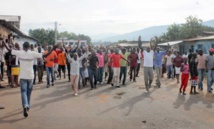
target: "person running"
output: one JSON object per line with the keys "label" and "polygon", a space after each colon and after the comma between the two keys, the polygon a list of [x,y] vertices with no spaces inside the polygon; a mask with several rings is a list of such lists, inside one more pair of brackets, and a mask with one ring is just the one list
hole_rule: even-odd
{"label": "person running", "polygon": [[[49,88],[50,86],[50,75],[51,73],[51,78],[52,86],[54,86],[54,62],[57,58],[56,52],[54,51],[52,51],[51,54],[49,54],[45,59],[45,63],[46,61],[45,66],[46,64],[47,79],[47,86],[45,87]],[[51,50],[52,46],[49,46],[47,51],[44,52],[44,54],[46,54],[52,50],[52,48]]]}
{"label": "person running", "polygon": [[191,81],[191,85],[190,94],[198,94],[200,93],[196,92],[196,87],[198,84],[198,74],[197,67],[197,63],[195,61],[197,56],[194,52],[194,54],[192,54],[192,57],[190,61],[190,67]]}
{"label": "person running", "polygon": [[34,51],[30,51],[30,46],[29,42],[24,42],[23,47],[24,50],[19,51],[8,48],[4,42],[3,43],[10,52],[11,50],[12,55],[14,55],[18,57],[20,62],[20,87],[22,102],[23,109],[23,113],[24,117],[28,117],[28,115],[30,108],[30,100],[33,87],[33,81],[34,77],[33,68],[34,59],[39,58],[45,57],[49,55],[53,50],[52,50],[48,53],[45,55],[40,54],[42,53],[38,53]]}
{"label": "person running", "polygon": [[151,88],[151,85],[153,81],[153,68],[154,64],[153,66],[154,51],[152,50],[150,49],[152,49],[151,42],[150,43],[150,47],[147,47],[145,52],[145,50],[143,51],[144,57],[144,77],[145,85],[147,92],[149,92],[149,88]]}
{"label": "person running", "polygon": [[73,89],[75,97],[76,96],[78,96],[78,90],[79,74],[80,74],[79,69],[80,71],[79,66],[83,59],[87,57],[89,55],[85,54],[79,58],[78,57],[77,53],[75,53],[74,52],[73,57],[72,59],[70,56],[67,56],[68,62],[69,62],[71,67],[70,71],[71,77],[70,76],[71,81],[71,85]]}
{"label": "person running", "polygon": [[135,49],[134,48],[128,58],[129,61],[130,59],[130,72],[129,70],[130,74],[130,80],[131,82],[133,78],[133,82],[136,82],[136,73],[137,65],[138,67],[137,61],[139,58],[138,59],[138,54],[137,54]]}
{"label": "person running", "polygon": [[198,54],[196,60],[198,72],[199,81],[198,82],[198,86],[200,87],[197,87],[201,90],[203,90],[203,83],[205,72],[205,67],[206,69],[205,65],[206,61],[205,62],[206,58],[206,55],[202,53],[204,52],[202,50],[198,50]]}
{"label": "person running", "polygon": [[61,79],[61,71],[62,71],[64,76],[62,77],[66,78],[65,73],[66,59],[66,55],[62,47],[60,49],[60,53],[58,55],[58,63],[59,67],[58,70],[59,75],[59,79]]}
{"label": "person running", "polygon": [[186,88],[188,84],[189,76],[189,64],[187,63],[187,59],[185,56],[184,61],[184,62],[181,66],[181,73],[182,71],[181,80],[180,93],[183,93],[183,95],[186,95],[185,90],[186,92]]}
{"label": "person running", "polygon": [[178,84],[179,82],[180,78],[181,66],[182,62],[183,64],[183,59],[179,54],[178,52],[175,52],[176,56],[173,60],[173,61],[175,68],[175,73],[177,81]]}
{"label": "person running", "polygon": [[209,48],[209,54],[206,58],[206,62],[205,67],[206,65],[207,79],[207,91],[208,93],[212,93],[212,89],[213,91],[212,86],[212,85],[214,82],[214,58],[213,54],[214,50],[212,47],[210,50]]}
{"label": "person running", "polygon": [[115,52],[116,53],[112,55],[111,58],[114,75],[113,73],[113,81],[112,86],[116,86],[116,88],[120,88],[119,80],[120,74],[120,60],[122,59],[128,61],[126,62],[130,62],[128,60],[124,58],[120,53],[119,55],[119,49],[116,49]]}
{"label": "person running", "polygon": [[[122,85],[125,85],[127,72],[127,68],[128,64],[126,60],[125,62],[125,60],[120,60],[120,66],[121,64],[120,71],[120,83],[123,75],[123,78]],[[122,58],[123,56],[127,61],[128,58],[129,53],[127,53],[125,48],[123,48],[122,51],[121,56],[122,54]]]}

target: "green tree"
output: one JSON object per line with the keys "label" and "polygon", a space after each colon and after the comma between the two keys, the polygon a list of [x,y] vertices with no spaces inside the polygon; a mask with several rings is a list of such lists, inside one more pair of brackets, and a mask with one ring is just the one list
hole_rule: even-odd
{"label": "green tree", "polygon": [[168,40],[172,41],[173,40],[177,40],[181,38],[181,32],[180,25],[174,24],[168,27],[166,35],[167,35]]}
{"label": "green tree", "polygon": [[34,38],[38,39],[41,44],[52,44],[52,46],[55,42],[55,31],[50,29],[46,30],[42,28],[40,29],[33,29],[35,30],[30,29],[29,32],[29,36],[33,37]]}
{"label": "green tree", "polygon": [[186,23],[181,25],[181,36],[183,39],[197,37],[197,36],[202,34],[203,31],[202,20],[197,18],[197,17],[190,16],[186,18]]}

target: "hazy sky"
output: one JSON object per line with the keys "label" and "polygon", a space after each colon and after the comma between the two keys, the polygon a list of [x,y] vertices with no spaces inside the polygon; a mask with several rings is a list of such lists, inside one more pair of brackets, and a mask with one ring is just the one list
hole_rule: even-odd
{"label": "hazy sky", "polygon": [[91,36],[96,35],[108,33],[115,33],[120,34],[133,31],[142,29],[149,26],[169,24],[176,23],[183,23],[186,17],[190,15],[196,16],[200,18],[205,21],[208,20],[213,19],[214,13],[214,0],[0,0],[1,4],[1,9],[0,15],[20,15],[22,19],[21,20],[21,28],[25,33],[30,28],[40,28],[42,27],[54,29],[54,20],[61,24],[58,28],[59,31],[63,31],[66,30],[71,32],[80,33],[86,34]]}

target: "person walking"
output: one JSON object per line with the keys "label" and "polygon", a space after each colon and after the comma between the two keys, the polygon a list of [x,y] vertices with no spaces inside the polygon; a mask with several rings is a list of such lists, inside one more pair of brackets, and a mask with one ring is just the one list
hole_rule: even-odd
{"label": "person walking", "polygon": [[61,79],[61,71],[62,71],[64,76],[62,77],[66,78],[65,72],[66,60],[66,55],[62,47],[60,49],[60,53],[58,55],[58,64],[59,66],[58,71],[59,75],[59,79]]}
{"label": "person walking", "polygon": [[78,87],[79,77],[80,71],[79,66],[83,59],[87,57],[88,55],[86,54],[82,55],[79,59],[78,56],[75,52],[73,55],[73,58],[72,58],[69,56],[67,56],[68,62],[69,62],[71,67],[70,71],[71,77],[70,76],[71,81],[71,85],[73,89],[75,97],[76,96],[78,96]]}
{"label": "person walking", "polygon": [[136,76],[136,77],[140,77],[138,76],[140,69],[142,56],[139,48],[137,48],[137,52],[138,58],[137,63]]}
{"label": "person walking", "polygon": [[198,54],[196,60],[198,72],[199,81],[198,82],[198,86],[200,87],[197,87],[201,90],[203,90],[203,82],[205,74],[205,67],[206,69],[205,65],[206,61],[205,62],[206,58],[206,55],[202,53],[204,52],[202,50],[198,50]]}
{"label": "person walking", "polygon": [[134,48],[128,58],[129,61],[130,59],[130,80],[131,82],[133,78],[133,82],[136,82],[136,70],[138,66],[137,62],[139,58],[138,59],[138,55],[135,50]]}
{"label": "person walking", "polygon": [[144,79],[145,85],[147,92],[149,92],[149,88],[151,88],[151,85],[153,81],[153,65],[154,51],[152,50],[151,41],[150,42],[150,47],[146,48],[146,51],[143,51],[144,57]]}
{"label": "person walking", "polygon": [[156,81],[156,85],[159,89],[161,86],[161,84],[160,79],[162,75],[162,61],[163,57],[166,53],[168,50],[166,51],[160,51],[160,48],[158,47],[154,47],[157,49],[154,49],[154,58],[155,56],[154,60],[154,64],[155,70],[157,77]]}
{"label": "person walking", "polygon": [[[57,58],[56,52],[54,51],[52,51],[51,54],[49,54],[45,59],[45,63],[46,61],[45,66],[46,64],[47,79],[47,86],[45,87],[49,88],[50,86],[50,73],[51,75],[51,82],[53,87],[54,85],[54,62]],[[52,46],[49,46],[47,51],[44,52],[44,54],[46,54],[52,50],[52,48],[51,50]]]}
{"label": "person walking", "polygon": [[173,78],[174,78],[173,64],[173,60],[172,62],[173,58],[173,54],[172,56],[171,51],[169,51],[168,51],[166,56],[165,54],[166,63],[167,77],[168,79]]}
{"label": "person walking", "polygon": [[117,48],[115,51],[115,54],[112,55],[111,58],[114,75],[113,73],[113,81],[112,86],[116,86],[116,88],[120,88],[119,80],[120,74],[120,60],[122,59],[128,62],[128,60],[124,58],[120,53],[119,55],[119,51]]}
{"label": "person walking", "polygon": [[41,58],[48,56],[53,50],[49,51],[50,52],[45,55],[40,54],[42,53],[38,53],[34,51],[30,51],[30,46],[29,42],[24,42],[23,47],[24,50],[19,51],[8,48],[4,42],[3,43],[8,50],[9,51],[11,51],[12,55],[14,55],[18,57],[20,62],[20,87],[22,102],[23,109],[23,113],[24,117],[28,117],[29,109],[30,111],[30,100],[33,87],[33,82],[34,76],[33,69],[34,59]]}
{"label": "person walking", "polygon": [[102,80],[103,81],[104,66],[104,61],[105,53],[102,52],[102,49],[101,49],[99,50],[98,50],[96,55],[98,58],[99,62],[98,75],[98,82],[101,84],[103,84]]}
{"label": "person walking", "polygon": [[89,58],[89,78],[91,87],[91,91],[92,90],[97,88],[96,84],[97,86],[97,78],[98,70],[97,70],[99,66],[99,61],[97,56],[96,55],[95,51],[93,51],[92,50],[91,55]]}
{"label": "person walking", "polygon": [[[127,61],[124,60],[120,60],[120,67],[121,65],[120,70],[120,83],[123,75],[123,78],[122,85],[125,85],[127,72],[127,68],[128,64]],[[122,54],[122,58],[123,57],[127,60],[129,55],[129,53],[127,53],[125,48],[123,48],[122,51],[121,56]]]}
{"label": "person walking", "polygon": [[111,58],[114,53],[114,50],[112,49],[111,48],[110,53],[108,56],[108,72],[109,74],[107,84],[110,84],[112,81],[113,75],[113,71]]}
{"label": "person walking", "polygon": [[213,91],[212,86],[212,85],[214,82],[214,58],[213,54],[214,50],[212,47],[210,50],[209,48],[209,54],[206,58],[206,62],[205,67],[206,65],[207,79],[207,91],[208,93],[212,93],[212,89]]}
{"label": "person walking", "polygon": [[[38,67],[38,84],[43,83],[42,78],[43,80],[44,63],[44,62],[43,58],[39,58],[37,59]],[[39,45],[38,48],[38,53],[42,53],[42,49]]]}
{"label": "person walking", "polygon": [[176,57],[173,59],[173,61],[175,68],[175,73],[177,81],[178,84],[180,80],[181,64],[183,63],[183,59],[179,54],[178,52],[175,52]]}
{"label": "person walking", "polygon": [[180,93],[183,93],[183,95],[186,95],[185,90],[186,92],[186,88],[188,84],[189,76],[189,64],[187,62],[187,57],[182,58],[184,59],[184,62],[181,66],[181,73],[182,71],[181,80]]}
{"label": "person walking", "polygon": [[198,56],[194,53],[193,52],[192,57],[190,61],[190,67],[191,81],[191,85],[190,94],[199,94],[196,90],[196,86],[198,86],[198,76],[197,63],[195,61],[197,57]]}

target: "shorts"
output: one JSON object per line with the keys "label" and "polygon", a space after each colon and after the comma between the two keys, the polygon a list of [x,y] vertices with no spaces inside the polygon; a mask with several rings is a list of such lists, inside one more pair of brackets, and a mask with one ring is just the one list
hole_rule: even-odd
{"label": "shorts", "polygon": [[181,67],[175,67],[175,74],[180,74],[181,73],[180,69],[181,71]]}
{"label": "shorts", "polygon": [[54,66],[54,71],[57,72],[58,70],[58,63],[55,63]]}
{"label": "shorts", "polygon": [[59,70],[63,69],[62,70],[64,73],[65,71],[65,65],[59,65]]}
{"label": "shorts", "polygon": [[19,75],[20,73],[20,67],[12,67],[11,70],[11,72],[12,70],[11,75]]}
{"label": "shorts", "polygon": [[198,86],[198,76],[197,76],[193,78],[191,80],[191,86]]}

